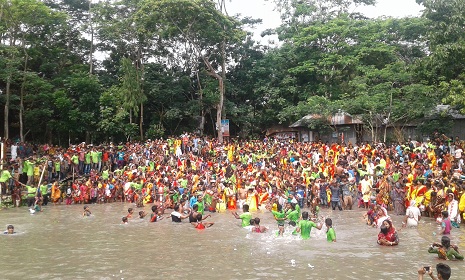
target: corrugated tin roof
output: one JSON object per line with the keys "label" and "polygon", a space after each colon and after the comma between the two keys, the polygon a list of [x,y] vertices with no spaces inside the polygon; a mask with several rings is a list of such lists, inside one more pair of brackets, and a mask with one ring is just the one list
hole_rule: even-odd
{"label": "corrugated tin roof", "polygon": [[454,119],[465,119],[465,115],[462,114],[461,115],[459,111],[453,108],[449,105],[448,105],[440,104],[442,105],[437,105],[433,110],[431,118],[438,114],[442,114],[444,113],[453,118]]}
{"label": "corrugated tin roof", "polygon": [[[363,124],[362,120],[356,117],[354,117],[347,113],[343,112],[340,112],[335,114],[331,117],[330,124],[333,125],[339,125],[358,124]],[[292,127],[301,127],[306,126],[309,122],[313,120],[317,120],[322,118],[322,116],[317,114],[310,114],[305,116],[291,125],[289,126]]]}

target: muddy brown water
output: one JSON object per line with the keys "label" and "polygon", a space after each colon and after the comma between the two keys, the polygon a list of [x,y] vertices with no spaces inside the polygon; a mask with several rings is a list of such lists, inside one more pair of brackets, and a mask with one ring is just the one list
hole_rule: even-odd
{"label": "muddy brown water", "polygon": [[[188,279],[417,279],[417,267],[439,263],[435,254],[428,254],[427,249],[432,242],[439,242],[440,236],[432,234],[438,229],[436,223],[428,218],[421,219],[418,229],[403,229],[399,232],[400,246],[382,247],[376,244],[378,230],[365,225],[362,218],[363,210],[341,211],[322,210],[321,215],[332,218],[337,237],[337,243],[327,243],[324,226],[321,231],[313,229],[311,240],[303,240],[291,235],[288,228],[284,237],[276,237],[277,225],[271,214],[266,211],[259,211],[252,214],[262,219],[261,224],[271,228],[267,234],[250,233],[240,227],[240,220],[236,220],[229,212],[215,213],[207,221],[215,222],[214,226],[202,231],[196,230],[185,220],[180,224],[173,224],[169,218],[152,224],[146,216],[142,221],[135,216],[127,225],[121,225],[121,218],[132,205],[124,203],[114,203],[101,205],[90,205],[92,216],[82,217],[82,205],[51,205],[44,207],[43,212],[31,215],[26,207],[0,210],[0,227],[4,230],[8,224],[13,224],[17,233],[12,236],[0,235],[0,279]],[[465,279],[465,261],[449,261],[452,271],[452,279]],[[459,229],[453,229],[451,240],[465,252],[465,224]],[[400,229],[401,217],[393,216],[394,224]],[[149,204],[143,210],[150,212]],[[135,208],[136,213],[141,209]]]}

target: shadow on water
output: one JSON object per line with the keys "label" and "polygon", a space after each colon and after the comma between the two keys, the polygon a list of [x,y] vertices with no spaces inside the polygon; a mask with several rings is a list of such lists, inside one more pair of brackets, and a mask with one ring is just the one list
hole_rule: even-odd
{"label": "shadow on water", "polygon": [[[324,227],[321,231],[313,229],[311,240],[303,240],[291,234],[291,229],[287,229],[284,237],[276,237],[277,225],[271,214],[263,211],[252,214],[261,218],[261,224],[270,228],[267,233],[259,234],[251,233],[240,227],[240,222],[229,213],[214,213],[207,221],[215,222],[214,226],[202,231],[196,230],[186,221],[181,224],[173,224],[168,218],[153,224],[148,222],[148,216],[141,221],[137,216],[126,225],[121,225],[121,219],[132,205],[116,203],[103,205],[90,205],[92,216],[82,217],[82,205],[44,207],[44,212],[30,215],[25,207],[0,211],[0,227],[13,223],[19,234],[0,238],[1,279],[173,279],[181,277],[198,280],[207,277],[229,279],[415,279],[417,267],[427,265],[434,265],[439,262],[435,255],[426,253],[431,242],[439,241],[440,237],[432,233],[437,230],[436,222],[427,218],[423,219],[417,229],[403,229],[399,231],[400,245],[392,247],[382,247],[375,244],[378,230],[365,225],[361,217],[362,211],[339,211],[321,210],[323,216],[332,218],[337,237],[337,243],[327,243]],[[462,229],[453,229],[452,241],[465,250],[465,238]],[[465,272],[463,262],[449,262],[455,275]],[[395,226],[400,227],[402,216],[393,217]],[[150,207],[146,206],[144,210],[150,213]]]}

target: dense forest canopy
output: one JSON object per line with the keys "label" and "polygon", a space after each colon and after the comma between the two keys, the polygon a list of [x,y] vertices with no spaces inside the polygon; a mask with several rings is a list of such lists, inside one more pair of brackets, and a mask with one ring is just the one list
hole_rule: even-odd
{"label": "dense forest canopy", "polygon": [[424,117],[436,104],[447,103],[459,109],[465,108],[465,0],[416,0],[425,7],[422,16],[409,18],[369,18],[362,14],[352,12],[355,5],[375,5],[375,0],[270,0],[282,14],[282,25],[266,32],[279,35],[279,47],[265,46],[253,41],[251,32],[246,32],[261,20],[228,15],[226,0],[49,0],[0,0],[0,104],[4,107],[2,133],[4,138],[59,144],[82,141],[95,142],[151,138],[180,134],[186,131],[221,137],[217,131],[222,119],[229,119],[231,135],[245,137],[257,137],[274,124],[288,125],[308,114],[330,115],[340,110],[360,116],[368,127],[381,119],[385,123],[404,123]]}

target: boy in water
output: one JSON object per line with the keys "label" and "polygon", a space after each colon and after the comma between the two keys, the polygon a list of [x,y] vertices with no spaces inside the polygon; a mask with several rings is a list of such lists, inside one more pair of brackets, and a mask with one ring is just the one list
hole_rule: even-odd
{"label": "boy in water", "polygon": [[336,242],[336,235],[334,230],[332,226],[332,219],[330,218],[326,218],[325,220],[325,224],[327,228],[327,232],[326,233],[327,237],[327,241],[330,242]]}
{"label": "boy in water", "polygon": [[15,234],[14,230],[14,226],[13,225],[9,225],[8,224],[7,229],[8,230],[4,231],[4,234]]}
{"label": "boy in water", "polygon": [[313,227],[318,228],[316,229],[321,230],[322,226],[322,224],[316,225],[313,221],[309,221],[308,218],[309,217],[308,212],[306,212],[306,211],[302,213],[302,220],[299,221],[296,231],[299,232],[300,232],[302,239],[309,239],[311,230]]}
{"label": "boy in water", "polygon": [[134,212],[133,208],[128,208],[128,213],[126,217],[128,218],[132,218],[132,215]]}
{"label": "boy in water", "polygon": [[89,206],[85,205],[87,206],[84,206],[83,218],[85,216],[90,216],[91,214],[91,210],[90,212]]}
{"label": "boy in water", "polygon": [[149,213],[146,213],[146,212],[142,210],[143,211],[139,211],[139,218],[142,219]]}
{"label": "boy in water", "polygon": [[240,215],[237,214],[237,212],[232,212],[233,216],[237,219],[241,219],[242,221],[241,225],[242,225],[243,228],[250,225],[250,220],[252,219],[252,215],[249,211],[249,206],[246,204],[244,204],[243,207],[243,211],[244,213]]}
{"label": "boy in water", "polygon": [[278,203],[277,206],[277,211],[271,211],[274,216],[275,220],[277,221],[278,229],[278,236],[283,236],[284,230],[284,226],[286,218],[286,214],[282,211],[282,205]]}
{"label": "boy in water", "polygon": [[197,217],[197,221],[195,222],[191,222],[192,225],[197,229],[204,229],[208,227],[210,227],[215,224],[212,222],[202,222],[203,219],[202,214],[198,214]]}
{"label": "boy in water", "polygon": [[254,227],[252,228],[252,232],[261,233],[262,233],[266,232],[267,228],[263,226],[260,225],[260,218],[256,217],[254,220]]}
{"label": "boy in water", "polygon": [[184,219],[189,217],[188,215],[184,215],[179,212],[180,206],[181,205],[177,204],[174,207],[174,211],[172,212],[171,213],[172,222],[180,223]]}
{"label": "boy in water", "polygon": [[161,211],[158,210],[158,206],[157,205],[153,205],[151,209],[152,211],[150,218],[150,222],[156,222],[163,219],[163,217],[161,215]]}
{"label": "boy in water", "polygon": [[125,217],[122,217],[122,224],[128,224],[128,219],[125,215]]}
{"label": "boy in water", "polygon": [[[197,220],[197,216],[202,214],[198,213],[200,212],[197,212],[198,208],[198,205],[196,204],[194,204],[191,211],[189,215],[189,222],[191,223],[195,223]],[[205,216],[201,216],[203,217],[202,220],[204,220],[209,217],[211,217],[211,215],[209,214]]]}

